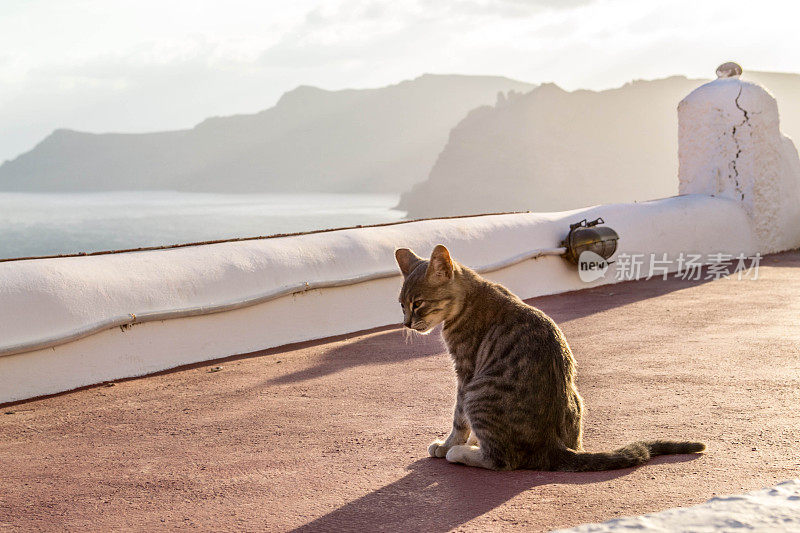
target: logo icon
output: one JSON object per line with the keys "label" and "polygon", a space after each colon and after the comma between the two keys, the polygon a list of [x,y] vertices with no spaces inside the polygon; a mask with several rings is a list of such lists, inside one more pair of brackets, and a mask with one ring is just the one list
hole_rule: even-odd
{"label": "logo icon", "polygon": [[608,270],[610,263],[600,255],[592,251],[586,250],[581,253],[578,260],[578,271],[580,279],[584,282],[588,283],[602,278]]}

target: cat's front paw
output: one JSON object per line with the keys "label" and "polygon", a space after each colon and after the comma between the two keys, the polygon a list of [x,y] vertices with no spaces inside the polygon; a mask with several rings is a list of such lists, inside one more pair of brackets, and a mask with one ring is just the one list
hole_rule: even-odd
{"label": "cat's front paw", "polygon": [[431,457],[438,458],[444,458],[451,447],[450,445],[447,445],[445,441],[437,440],[430,444],[428,448],[428,452]]}

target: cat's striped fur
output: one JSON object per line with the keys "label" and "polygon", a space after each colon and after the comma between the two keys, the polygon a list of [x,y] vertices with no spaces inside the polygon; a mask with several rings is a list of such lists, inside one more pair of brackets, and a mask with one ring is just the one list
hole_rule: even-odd
{"label": "cat's striped fur", "polygon": [[616,469],[640,465],[656,455],[694,453],[706,449],[703,443],[655,440],[635,442],[612,452],[589,453],[583,451],[582,438],[583,403],[575,384],[575,361],[563,333],[553,321],[541,311],[526,304],[501,285],[486,280],[468,268],[453,262],[446,247],[438,245],[428,262],[407,249],[396,250],[396,259],[405,278],[400,297],[405,326],[421,332],[428,332],[440,323],[444,323],[442,333],[454,363],[458,385],[452,432],[446,440],[433,442],[429,448],[430,455],[473,466],[501,470],[522,468],[541,470],[589,471]]}

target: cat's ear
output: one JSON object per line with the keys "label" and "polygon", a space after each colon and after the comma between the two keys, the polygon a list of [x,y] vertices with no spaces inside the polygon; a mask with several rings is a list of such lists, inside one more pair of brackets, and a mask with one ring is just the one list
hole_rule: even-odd
{"label": "cat's ear", "polygon": [[447,248],[440,244],[435,247],[432,253],[428,267],[427,266],[426,276],[429,280],[441,282],[448,281],[453,278],[454,270],[453,263]]}
{"label": "cat's ear", "polygon": [[409,249],[405,248],[400,248],[395,251],[396,260],[401,271],[404,277],[407,277],[410,273],[422,259]]}

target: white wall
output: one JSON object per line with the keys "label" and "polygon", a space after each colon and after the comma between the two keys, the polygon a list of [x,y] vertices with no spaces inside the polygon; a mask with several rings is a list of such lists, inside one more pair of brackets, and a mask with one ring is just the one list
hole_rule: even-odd
{"label": "white wall", "polygon": [[[439,242],[448,245],[455,259],[469,266],[492,264],[531,249],[557,247],[573,221],[600,216],[621,235],[618,253],[668,253],[672,258],[683,252],[750,254],[757,250],[748,217],[738,202],[698,195],[671,198],[645,203],[608,205],[560,213],[535,213],[424,221],[383,227],[355,229],[309,235],[122,254],[0,263],[0,352],[36,340],[64,337],[113,317],[217,305],[298,283],[348,278],[395,268],[393,252],[398,247],[409,247],[424,256]],[[142,375],[185,364],[260,350],[293,342],[314,339],[400,322],[397,296],[401,282],[400,276],[343,287],[304,292],[234,311],[117,327],[54,347],[0,357],[0,402],[12,401],[120,378]],[[543,257],[496,272],[490,275],[524,298],[588,287],[579,280],[576,269],[559,257]]]}

